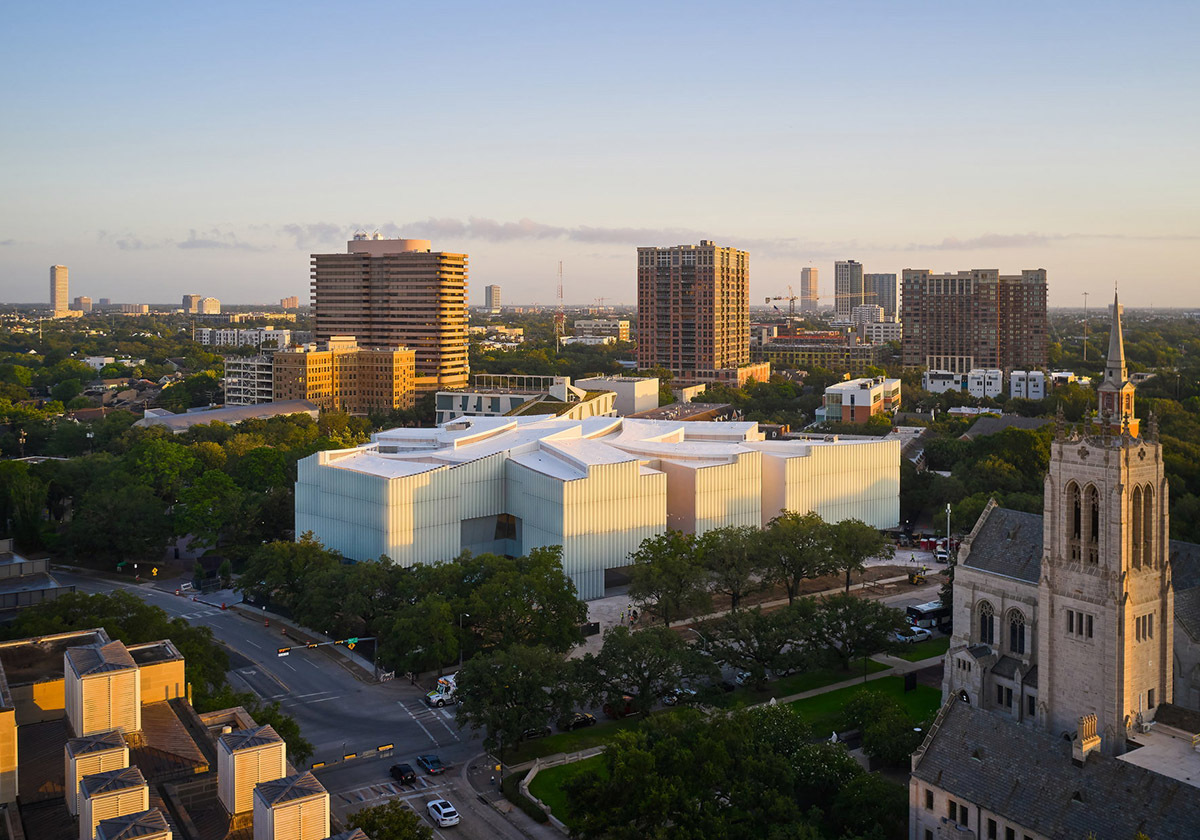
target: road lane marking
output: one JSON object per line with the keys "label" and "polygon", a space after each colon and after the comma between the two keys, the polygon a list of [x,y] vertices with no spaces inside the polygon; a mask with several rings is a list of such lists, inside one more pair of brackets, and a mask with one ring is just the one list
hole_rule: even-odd
{"label": "road lane marking", "polygon": [[432,742],[436,744],[437,741],[432,734],[410,709],[401,701],[397,701],[408,714],[413,721],[417,724]]}

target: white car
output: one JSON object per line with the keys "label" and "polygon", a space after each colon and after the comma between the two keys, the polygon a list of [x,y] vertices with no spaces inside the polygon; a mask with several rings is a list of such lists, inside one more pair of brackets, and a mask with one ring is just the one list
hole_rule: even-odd
{"label": "white car", "polygon": [[915,626],[893,631],[893,638],[896,642],[909,644],[924,641],[932,638],[932,634],[929,630]]}
{"label": "white car", "polygon": [[438,827],[446,827],[457,825],[460,821],[460,816],[451,803],[444,799],[436,799],[429,802],[427,806],[430,818]]}

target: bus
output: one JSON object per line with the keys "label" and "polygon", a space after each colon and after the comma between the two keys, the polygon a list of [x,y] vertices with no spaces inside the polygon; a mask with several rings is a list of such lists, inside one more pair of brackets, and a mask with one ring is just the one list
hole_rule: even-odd
{"label": "bus", "polygon": [[909,623],[914,626],[932,630],[936,629],[948,631],[951,623],[951,610],[939,600],[907,607],[906,613]]}

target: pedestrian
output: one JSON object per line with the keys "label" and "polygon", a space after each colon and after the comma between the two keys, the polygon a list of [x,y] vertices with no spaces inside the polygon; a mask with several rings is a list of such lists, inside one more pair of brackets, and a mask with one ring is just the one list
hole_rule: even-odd
{"label": "pedestrian", "polygon": [[622,610],[620,617],[620,623],[623,625],[625,622],[625,615],[626,615],[624,610]]}

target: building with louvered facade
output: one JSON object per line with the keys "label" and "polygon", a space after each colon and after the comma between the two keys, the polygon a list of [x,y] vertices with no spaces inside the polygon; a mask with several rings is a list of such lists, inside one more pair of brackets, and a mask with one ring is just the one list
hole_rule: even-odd
{"label": "building with louvered facade", "polygon": [[284,741],[269,724],[255,728],[221,735],[218,741],[218,794],[220,800],[230,814],[244,813],[253,810],[253,794],[258,784],[284,777],[287,773]]}
{"label": "building with louvered facade", "polygon": [[254,840],[326,840],[329,835],[329,795],[317,779],[308,771],[259,784],[254,790]]}

